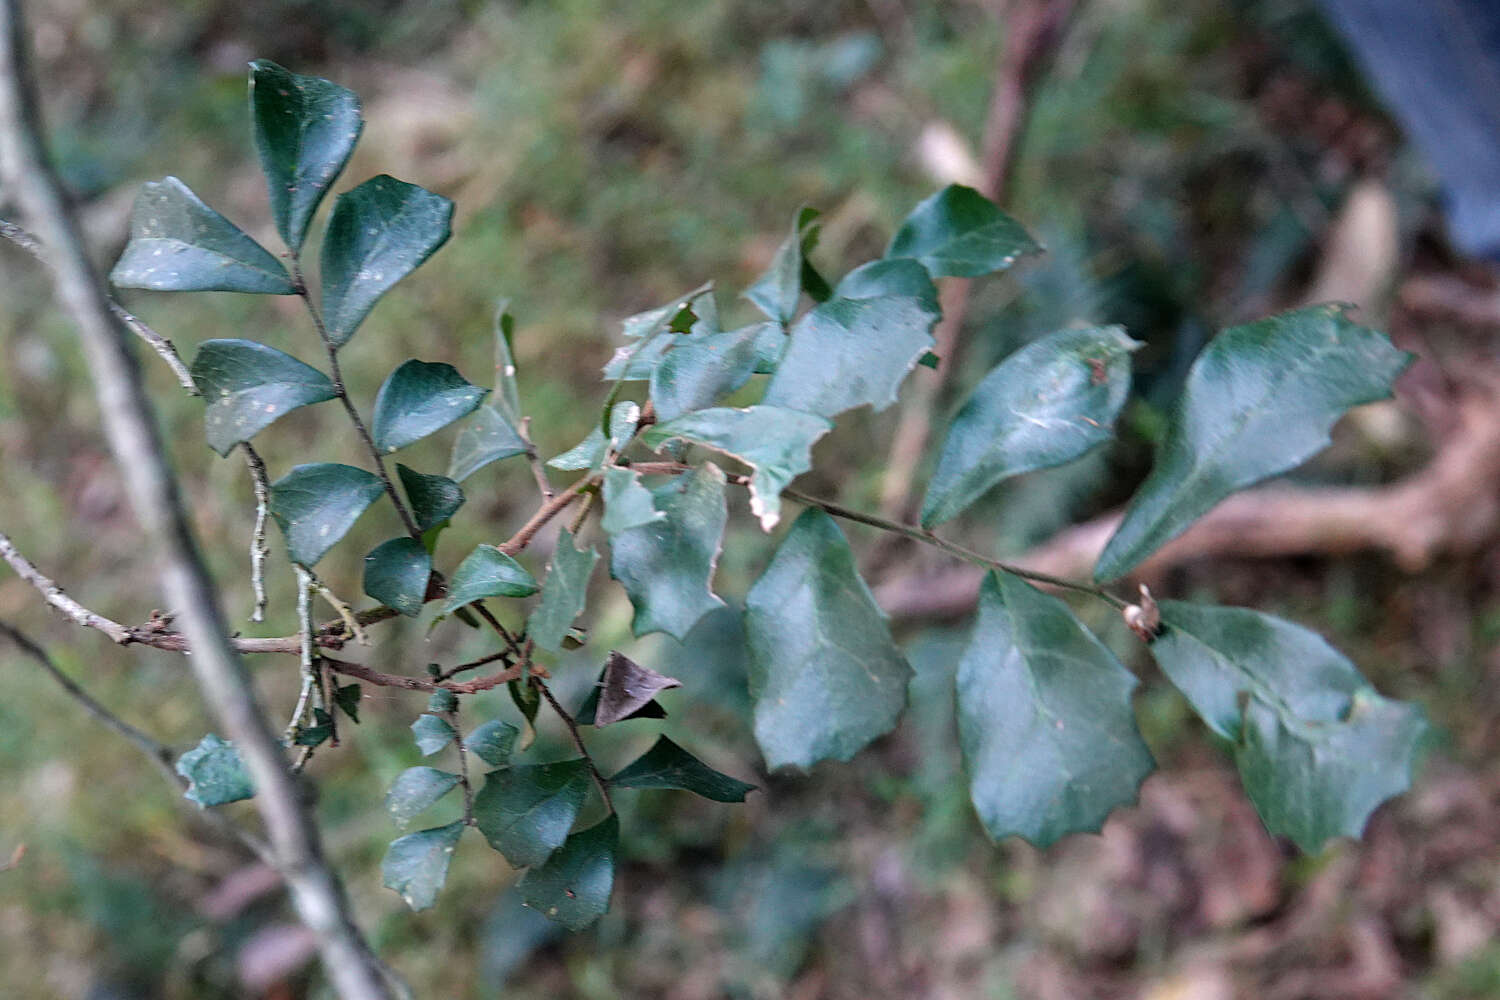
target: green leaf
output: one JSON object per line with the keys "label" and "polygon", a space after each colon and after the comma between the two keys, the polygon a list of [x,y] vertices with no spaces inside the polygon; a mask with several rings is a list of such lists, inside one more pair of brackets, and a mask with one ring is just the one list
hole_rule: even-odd
{"label": "green leaf", "polygon": [[449,463],[448,478],[461,482],[480,469],[495,461],[527,453],[528,449],[526,443],[500,412],[492,407],[482,404],[475,412],[473,417],[456,435]]}
{"label": "green leaf", "polygon": [[930,311],[941,313],[941,309],[937,288],[927,270],[908,258],[872,260],[847,274],[833,291],[833,296],[848,299],[865,299],[893,296],[918,298]]}
{"label": "green leaf", "polygon": [[792,329],[789,343],[767,387],[763,403],[830,417],[866,403],[879,412],[895,401],[901,383],[935,345],[931,330],[942,314],[921,296],[886,295],[869,298],[832,298],[805,314]]}
{"label": "green leaf", "polygon": [[333,718],[329,713],[320,708],[314,708],[312,712],[315,725],[310,726],[296,725],[294,729],[293,745],[305,747],[317,747],[331,738],[335,731]]}
{"label": "green leaf", "polygon": [[457,738],[457,733],[447,721],[437,716],[429,714],[422,714],[412,723],[411,727],[417,747],[424,756],[430,756],[442,750]]}
{"label": "green leaf", "polygon": [[790,323],[795,314],[802,289],[804,233],[820,213],[804,207],[795,216],[789,236],[780,246],[767,270],[743,295],[754,304],[769,318],[783,325]]}
{"label": "green leaf", "polygon": [[477,600],[489,597],[525,597],[537,592],[538,586],[533,576],[513,558],[491,545],[481,544],[460,564],[449,582],[449,593],[441,611],[446,615]]}
{"label": "green leaf", "polygon": [[[459,705],[458,697],[454,692],[445,688],[440,688],[431,692],[427,705],[428,712],[440,715],[456,711]],[[432,673],[430,667],[428,673]]]}
{"label": "green leaf", "polygon": [[624,531],[662,520],[666,514],[656,509],[652,493],[640,483],[640,475],[627,467],[610,466],[605,468],[603,474],[602,491],[605,508],[601,521],[602,528],[611,538]]}
{"label": "green leaf", "polygon": [[[680,682],[639,666],[616,652],[612,652],[595,685],[590,687],[583,701],[574,713],[575,722],[581,725],[599,725],[598,714],[605,684],[610,674],[610,668],[617,665],[617,660],[623,660],[626,667],[622,673],[628,676],[640,671],[666,682],[657,684],[655,691],[680,686]],[[626,697],[616,697],[611,709],[610,722],[624,721],[631,719],[658,719],[667,717],[667,711],[652,697],[640,704],[638,698],[629,697],[628,684],[618,684],[618,692]],[[627,702],[635,702],[639,706],[625,712]]]}
{"label": "green leaf", "polygon": [[483,786],[474,798],[473,813],[476,824],[489,843],[517,868],[541,864],[564,842],[584,802],[591,781],[588,766],[583,759],[540,765],[521,765],[489,773]]}
{"label": "green leaf", "polygon": [[1411,360],[1382,334],[1350,321],[1339,306],[1314,306],[1224,330],[1210,342],[1192,366],[1157,453],[1153,469],[1132,500],[1122,522],[1102,553],[1093,575],[1102,582],[1125,574],[1231,493],[1296,466],[1327,445],[1332,424],[1350,407],[1389,396],[1393,381]]}
{"label": "green leaf", "polygon": [[623,788],[679,789],[689,791],[711,800],[728,803],[744,801],[747,794],[757,786],[736,780],[707,766],[665,736],[660,736],[652,748],[609,780],[609,784]]}
{"label": "green leaf", "polygon": [[253,797],[255,790],[253,781],[233,745],[211,733],[205,735],[196,747],[180,756],[175,765],[175,771],[189,782],[184,796],[204,807],[216,806]]}
{"label": "green leaf", "polygon": [[[667,304],[625,319],[623,323],[623,336],[635,342],[618,348],[603,369],[602,376],[606,381],[636,381],[649,379],[655,367],[669,350],[678,344],[691,343],[720,332],[719,319],[712,286],[710,282]],[[672,327],[684,325],[677,319],[692,317],[687,334],[671,334]]]}
{"label": "green leaf", "polygon": [[953,518],[1000,481],[1021,473],[1062,464],[1079,457],[1113,436],[1113,426],[1130,388],[1130,353],[1142,346],[1117,327],[1096,327],[1056,332],[1013,353],[983,379],[956,416],[946,439],[923,506],[922,525],[930,528]]}
{"label": "green leaf", "polygon": [[404,615],[412,617],[419,615],[425,602],[432,566],[432,556],[419,540],[403,536],[388,540],[375,548],[365,558],[363,585],[365,594]]}
{"label": "green leaf", "polygon": [[385,380],[376,397],[371,430],[376,447],[383,452],[392,452],[420,440],[475,410],[489,391],[468,383],[453,366],[445,363],[429,363],[413,359],[403,363]]}
{"label": "green leaf", "polygon": [[129,241],[110,275],[110,282],[119,288],[137,288],[161,291],[226,291],[291,295],[297,291],[282,264],[248,235],[203,202],[178,178],[168,177],[159,182],[144,184],[132,212]]}
{"label": "green leaf", "polygon": [[541,703],[541,695],[539,689],[522,679],[508,681],[507,690],[513,702],[523,718],[525,726],[519,738],[518,749],[524,751],[532,745],[536,736],[534,725]]}
{"label": "green leaf", "polygon": [[448,199],[417,186],[381,174],[336,198],[322,248],[322,312],[330,341],[335,347],[346,343],[381,296],[434,253],[449,237],[453,204]]}
{"label": "green leaf", "polygon": [[611,410],[608,438],[600,427],[594,427],[578,445],[548,461],[547,466],[564,471],[598,470],[611,448],[618,452],[634,434],[640,417],[640,406],[632,401],[624,401],[614,405]]}
{"label": "green leaf", "polygon": [[886,252],[886,258],[914,258],[934,276],[976,277],[1009,268],[1019,257],[1040,253],[1042,249],[1018,222],[1003,213],[990,201],[973,189],[959,185],[951,185],[918,205],[901,225]]}
{"label": "green leaf", "polygon": [[334,701],[337,707],[341,710],[355,723],[359,725],[359,708],[362,697],[361,686],[356,683],[334,687]]}
{"label": "green leaf", "polygon": [[336,398],[334,385],[324,373],[287,354],[254,341],[235,339],[211,339],[201,343],[190,372],[206,402],[205,431],[208,444],[223,457],[236,445],[249,439],[281,416],[297,408]]}
{"label": "green leaf", "polygon": [[661,691],[681,687],[681,682],[675,678],[666,676],[639,664],[617,651],[610,652],[597,687],[597,696],[589,712],[589,724],[601,727],[633,717],[654,717],[646,709]]}
{"label": "green leaf", "polygon": [[317,463],[297,466],[271,486],[269,510],[285,537],[291,561],[310,568],[348,532],[358,518],[383,492],[381,481],[370,472],[337,463]]}
{"label": "green leaf", "polygon": [[647,447],[657,448],[674,437],[727,454],[751,466],[750,504],[764,531],[770,531],[780,519],[780,493],[800,474],[811,467],[811,445],[831,429],[832,423],[812,414],[771,406],[759,405],[746,408],[717,408],[699,411],[668,422],[651,426],[641,436]]}
{"label": "green leaf", "polygon": [[663,519],[614,535],[611,546],[611,575],[624,586],[635,609],[632,625],[634,636],[662,630],[681,640],[702,615],[724,604],[710,589],[727,518],[724,473],[710,462],[658,489],[654,505],[666,515]]}
{"label": "green leaf", "polygon": [[391,842],[382,864],[383,885],[398,892],[412,910],[418,911],[431,907],[446,879],[452,854],[464,829],[464,821],[458,820],[447,825],[408,835]]}
{"label": "green leaf", "polygon": [[494,326],[495,334],[494,364],[496,375],[493,399],[493,405],[512,426],[519,427],[523,418],[517,381],[517,371],[511,349],[514,321],[508,310],[509,299],[502,299],[497,304]]}
{"label": "green leaf", "polygon": [[667,353],[651,374],[650,396],[656,407],[658,419],[664,421],[711,405],[723,396],[743,386],[753,373],[758,363],[761,331],[759,326],[749,326],[735,331],[711,335],[691,343],[679,344]]}
{"label": "green leaf", "polygon": [[1137,680],[1058,598],[1044,594],[1010,574],[992,572],[985,577],[972,637],[958,667],[956,683],[960,738],[970,779],[971,798],[986,829],[996,840],[1016,834],[1043,848],[1070,833],[1099,830],[1112,810],[1135,801],[1141,783],[1155,766],[1137,728],[1130,699]]}
{"label": "green leaf", "polygon": [[573,931],[583,930],[607,911],[612,890],[619,833],[619,822],[617,816],[611,815],[598,824],[570,836],[559,850],[543,865],[527,872],[517,885],[525,904]]}
{"label": "green leaf", "polygon": [[1375,806],[1407,789],[1428,727],[1418,706],[1381,698],[1349,660],[1309,629],[1252,610],[1162,601],[1163,632],[1150,646],[1157,663],[1211,729],[1235,743],[1235,755],[1247,793],[1272,833],[1289,836],[1303,851],[1316,852],[1328,838],[1340,836],[1358,837]]}
{"label": "green leaf", "polygon": [[580,551],[574,547],[573,535],[565,528],[559,532],[557,543],[541,593],[540,601],[528,620],[527,633],[542,649],[557,652],[574,621],[585,607],[589,579],[599,555],[591,546]]}
{"label": "green leaf", "polygon": [[475,728],[466,739],[465,744],[468,750],[493,767],[500,767],[506,764],[519,736],[519,730],[511,724],[497,720],[492,720]]}
{"label": "green leaf", "polygon": [[423,474],[397,462],[397,472],[419,530],[425,532],[450,519],[465,502],[465,497],[458,483],[446,476]]}
{"label": "green leaf", "polygon": [[271,207],[277,227],[288,247],[295,253],[301,249],[310,222],[321,199],[343,169],[363,129],[359,98],[352,92],[325,79],[294,74],[271,61],[262,59],[251,62],[250,91],[256,148],[268,186]]}
{"label": "green leaf", "polygon": [[426,766],[417,766],[405,770],[393,783],[385,799],[385,807],[399,827],[405,828],[419,814],[438,801],[459,783],[459,775]]}
{"label": "green leaf", "polygon": [[886,620],[857,570],[848,543],[828,514],[810,507],[795,521],[769,566],[747,595],[744,624],[751,655],[750,690],[754,705],[754,733],[770,768],[794,765],[805,769],[823,759],[847,760],[872,740],[892,728],[904,706],[911,669],[893,641]]}

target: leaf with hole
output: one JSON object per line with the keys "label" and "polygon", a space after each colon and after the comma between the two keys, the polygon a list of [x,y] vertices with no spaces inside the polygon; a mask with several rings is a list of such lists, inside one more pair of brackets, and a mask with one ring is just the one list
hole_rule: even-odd
{"label": "leaf with hole", "polygon": [[507,763],[519,735],[519,730],[511,724],[497,720],[491,720],[475,728],[464,741],[468,750],[493,767],[501,767]]}
{"label": "leaf with hole", "polygon": [[620,823],[615,815],[611,815],[598,824],[574,834],[542,865],[527,872],[517,885],[526,905],[573,931],[583,930],[607,911],[612,890]]}
{"label": "leaf with hole", "polygon": [[419,531],[427,531],[450,519],[465,502],[465,497],[458,483],[446,476],[423,474],[397,462],[397,472]]}
{"label": "leaf with hole", "polygon": [[1137,728],[1130,698],[1137,680],[1058,598],[1042,593],[1011,574],[990,572],[981,587],[978,615],[956,677],[959,734],[970,781],[971,798],[987,831],[997,840],[1016,834],[1043,848],[1070,833],[1099,830],[1112,810],[1132,802],[1155,764]]}
{"label": "leaf with hole", "polygon": [[385,807],[399,827],[406,828],[415,817],[440,800],[459,783],[459,775],[426,766],[418,766],[407,769],[400,774],[390,788],[385,799]]}
{"label": "leaf with hole", "polygon": [[386,380],[376,396],[371,429],[374,442],[379,451],[389,453],[416,442],[474,411],[489,391],[468,383],[453,366],[445,363],[429,363],[413,359],[403,362]]}
{"label": "leaf with hole", "polygon": [[411,617],[419,615],[425,603],[432,566],[431,555],[421,541],[405,536],[388,540],[375,548],[365,558],[363,588],[365,594],[404,615]]}
{"label": "leaf with hole", "polygon": [[464,821],[458,820],[447,825],[408,835],[391,842],[382,863],[383,885],[398,892],[413,912],[432,907],[446,879],[452,855],[464,829]]}
{"label": "leaf with hole", "polygon": [[205,735],[195,748],[182,754],[175,763],[175,771],[189,782],[184,796],[202,807],[216,806],[253,797],[255,790],[253,781],[233,745],[211,733]]}
{"label": "leaf with hole", "polygon": [[972,188],[959,185],[951,185],[918,205],[902,223],[885,254],[886,258],[914,258],[934,276],[975,277],[1007,269],[1021,257],[1041,253],[1042,249],[1021,225]]}
{"label": "leaf with hole", "polygon": [[432,756],[445,748],[457,738],[457,733],[446,720],[435,715],[423,713],[410,726],[413,733],[414,740],[420,752],[425,756]]}
{"label": "leaf with hole", "polygon": [[708,799],[727,803],[744,801],[749,792],[755,790],[756,786],[732,778],[707,766],[665,736],[660,736],[652,748],[609,780],[610,785],[621,788],[650,789],[673,789],[689,791]]}
{"label": "leaf with hole", "polygon": [[453,204],[445,197],[381,174],[340,195],[335,202],[322,247],[322,314],[330,342],[336,347],[346,343],[383,294],[423,263],[449,238]]}
{"label": "leaf with hole", "polygon": [[110,275],[110,282],[119,288],[136,288],[160,291],[225,291],[289,295],[297,291],[281,262],[223,216],[202,202],[184,183],[172,176],[161,181],[144,184],[135,202],[131,220],[129,241]]}
{"label": "leaf with hole", "polygon": [[557,652],[576,619],[585,607],[588,583],[599,554],[591,546],[579,551],[575,546],[573,535],[565,528],[560,531],[538,604],[528,620],[527,634],[541,649]]}
{"label": "leaf with hole", "polygon": [[475,601],[490,597],[525,597],[537,592],[538,586],[533,576],[513,558],[492,545],[482,544],[474,549],[457,568],[448,584],[449,593],[442,608],[443,613],[450,613]]}
{"label": "leaf with hole", "polygon": [[223,457],[240,442],[247,441],[281,416],[297,408],[336,398],[334,384],[324,373],[283,352],[253,341],[236,339],[211,339],[201,343],[190,372],[206,403],[205,434],[209,446]]}
{"label": "leaf with hole", "polygon": [[771,769],[791,764],[805,769],[824,759],[847,760],[876,737],[891,730],[904,706],[911,667],[894,643],[886,620],[855,566],[852,550],[832,519],[822,511],[813,507],[801,514],[745,600],[745,628],[751,655],[750,690],[754,705],[754,733]]}
{"label": "leaf with hole", "polygon": [[587,762],[578,759],[542,765],[521,765],[489,773],[473,804],[473,813],[476,824],[489,843],[516,868],[542,864],[565,840],[585,800],[591,780]]}
{"label": "leaf with hole", "polygon": [[370,472],[337,463],[317,463],[296,466],[285,476],[271,485],[269,510],[286,540],[289,556],[294,563],[311,567],[348,532],[355,522],[383,492],[382,482]]}
{"label": "leaf with hole", "polygon": [[1113,437],[1113,426],[1130,388],[1130,354],[1141,346],[1117,326],[1058,331],[1016,351],[986,376],[958,412],[948,432],[922,509],[922,526],[933,527],[956,516],[996,484],[1014,475],[1067,463]]}
{"label": "leaf with hole", "polygon": [[1350,321],[1340,305],[1306,307],[1220,332],[1193,363],[1160,445],[1152,471],[1131,501],[1120,525],[1105,547],[1093,574],[1098,581],[1112,580],[1129,571],[1230,494],[1300,464],[1327,445],[1331,427],[1350,407],[1384,398],[1412,356],[1393,347],[1384,335]]}
{"label": "leaf with hole", "polygon": [[311,220],[323,196],[341,172],[363,129],[360,102],[355,93],[325,79],[295,74],[268,60],[261,59],[251,62],[250,97],[256,148],[267,183],[273,217],[284,242],[295,253],[300,251]]}

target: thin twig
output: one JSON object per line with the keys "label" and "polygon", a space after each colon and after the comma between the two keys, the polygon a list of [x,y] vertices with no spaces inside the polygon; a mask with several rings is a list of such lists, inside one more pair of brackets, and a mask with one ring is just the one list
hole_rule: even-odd
{"label": "thin twig", "polygon": [[435,682],[445,681],[459,674],[496,661],[504,661],[509,667],[510,663],[509,657],[513,655],[511,649],[499,651],[452,667],[435,677]]}
{"label": "thin twig", "polygon": [[481,693],[521,678],[522,671],[519,666],[509,666],[493,675],[467,682],[443,681],[381,672],[360,664],[339,660],[325,656],[321,658],[325,665],[337,673],[368,682],[377,686],[427,692],[446,690],[460,695]]}
{"label": "thin twig", "polygon": [[553,710],[563,721],[577,750],[585,761],[592,777],[610,814],[615,813],[607,782],[597,767],[582,738],[576,721],[558,702],[546,684],[534,676],[531,680],[532,685],[537,688]]}
{"label": "thin twig", "polygon": [[123,645],[137,641],[135,631],[108,618],[86,608],[65,594],[59,585],[42,573],[17,550],[9,537],[0,532],[0,555],[20,577],[40,592],[45,602],[63,614],[76,624],[96,629],[107,635],[113,642]]}
{"label": "thin twig", "polygon": [[255,499],[255,517],[250,546],[251,580],[254,599],[254,604],[250,620],[255,623],[263,622],[267,603],[264,569],[265,560],[269,552],[266,531],[269,503],[269,483],[266,467],[255,449],[246,441],[240,444],[250,472]]}
{"label": "thin twig", "polygon": [[531,416],[526,416],[521,419],[519,435],[526,447],[526,456],[535,480],[544,502],[553,499],[554,492],[536,447],[530,436]]}
{"label": "thin twig", "polygon": [[474,826],[473,807],[473,791],[469,775],[467,748],[459,726],[458,710],[455,708],[443,714],[455,734],[454,742],[459,762],[459,784],[462,790],[463,804],[463,820],[466,825]]}
{"label": "thin twig", "polygon": [[580,478],[543,505],[511,538],[496,547],[503,553],[513,556],[527,547],[541,529],[576,499],[583,490],[597,482],[593,475]]}
{"label": "thin twig", "polygon": [[314,684],[313,628],[311,621],[311,594],[314,584],[311,572],[296,564],[297,590],[297,613],[299,625],[299,662],[301,682],[299,694],[294,710],[284,730],[283,741],[289,745],[294,742],[297,731],[306,724],[308,707]]}

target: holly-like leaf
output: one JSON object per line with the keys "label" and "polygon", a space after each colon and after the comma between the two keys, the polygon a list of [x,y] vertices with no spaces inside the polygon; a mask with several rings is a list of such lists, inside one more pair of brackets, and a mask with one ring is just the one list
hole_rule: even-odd
{"label": "holly-like leaf", "polygon": [[751,655],[750,690],[754,705],[754,732],[770,769],[792,764],[805,769],[824,759],[848,760],[864,746],[893,727],[904,706],[911,668],[893,641],[885,618],[856,569],[849,545],[829,515],[811,507],[799,517],[746,599],[745,628]]}
{"label": "holly-like leaf", "polygon": [[1311,630],[1256,611],[1164,600],[1160,606],[1164,629],[1150,647],[1158,664],[1211,729],[1235,743],[1235,755],[1247,793],[1274,834],[1289,836],[1303,851],[1316,852],[1329,837],[1359,836],[1376,805],[1407,790],[1428,727],[1419,707],[1379,696],[1350,661]]}
{"label": "holly-like leaf", "polygon": [[865,404],[880,412],[896,400],[900,384],[935,343],[931,330],[942,314],[923,296],[883,295],[870,298],[831,298],[803,316],[791,330],[790,341],[767,387],[762,403],[829,417]]}
{"label": "holly-like leaf", "polygon": [[618,452],[635,433],[640,417],[640,406],[632,401],[624,401],[613,405],[610,411],[609,432],[607,436],[602,428],[596,425],[578,445],[546,462],[548,466],[564,471],[596,470],[600,467],[610,450]]}
{"label": "holly-like leaf", "polygon": [[432,558],[425,546],[418,540],[403,536],[388,540],[375,548],[365,557],[363,588],[367,595],[406,616],[417,617],[424,605],[432,568]]}
{"label": "holly-like leaf", "polygon": [[1003,213],[990,201],[973,189],[959,185],[951,185],[918,205],[901,225],[886,252],[886,258],[914,258],[934,276],[976,277],[1009,268],[1019,257],[1040,253],[1042,249],[1018,222]]}
{"label": "holly-like leaf", "polygon": [[619,533],[664,519],[666,515],[657,509],[651,491],[642,485],[638,473],[626,467],[608,466],[603,471],[602,491],[605,508],[601,521],[602,529],[612,538]]}
{"label": "holly-like leaf", "polygon": [[337,347],[346,343],[381,296],[434,253],[449,237],[453,204],[445,197],[381,174],[336,198],[322,248],[322,311],[330,342]]}
{"label": "holly-like leaf", "polygon": [[750,504],[764,531],[770,531],[780,519],[780,493],[800,474],[810,468],[812,444],[829,431],[833,425],[827,420],[812,414],[771,406],[759,405],[746,408],[715,408],[695,412],[668,422],[651,426],[641,436],[647,447],[656,448],[675,438],[725,453],[751,466]]}
{"label": "holly-like leaf", "polygon": [[618,348],[603,369],[602,375],[605,381],[633,381],[649,379],[654,368],[674,345],[694,342],[720,331],[718,312],[713,294],[713,285],[709,283],[666,305],[629,317],[623,321],[622,332],[626,339],[634,342]]}
{"label": "holly-like leaf", "polygon": [[359,707],[362,697],[361,685],[353,683],[348,685],[338,686],[334,688],[334,701],[336,706],[355,723],[359,725]]}
{"label": "holly-like leaf", "polygon": [[308,726],[299,724],[294,727],[293,745],[304,747],[317,747],[331,738],[335,732],[334,720],[330,713],[316,706],[312,711],[314,725]]}
{"label": "holly-like leaf", "polygon": [[[609,662],[601,670],[596,684],[589,688],[585,698],[574,713],[575,722],[581,725],[597,725],[597,715]],[[634,719],[658,719],[667,717],[667,713],[657,700],[651,699],[627,714],[621,715],[616,711],[617,718],[611,721],[624,721]],[[675,684],[664,685],[671,688]]]}
{"label": "holly-like leaf", "polygon": [[665,736],[660,736],[652,748],[609,780],[609,784],[621,788],[686,790],[711,800],[728,803],[745,801],[746,795],[757,787],[723,774],[707,766]]}
{"label": "holly-like leaf", "polygon": [[467,556],[454,573],[448,584],[449,592],[441,612],[447,614],[478,600],[489,597],[525,597],[537,592],[538,586],[533,576],[514,559],[494,546],[481,543]]}
{"label": "holly-like leaf", "polygon": [[184,796],[205,808],[250,798],[255,794],[253,781],[233,745],[211,733],[205,735],[196,747],[180,756],[175,765],[175,771],[189,782]]}
{"label": "holly-like leaf", "polygon": [[457,820],[450,824],[408,835],[391,842],[382,864],[383,885],[398,892],[412,910],[419,911],[432,906],[446,879],[452,854],[464,829],[464,821]]}
{"label": "holly-like leaf", "polygon": [[435,715],[425,713],[418,716],[411,726],[415,742],[420,752],[425,756],[431,756],[442,750],[457,738],[457,733],[447,721]]}
{"label": "holly-like leaf", "polygon": [[525,904],[575,932],[586,928],[607,911],[612,890],[619,833],[619,820],[614,814],[597,824],[574,834],[544,864],[527,872],[517,885]]}
{"label": "holly-like leaf", "polygon": [[310,568],[348,532],[358,518],[383,492],[381,481],[368,471],[336,463],[316,463],[297,466],[271,486],[269,510],[284,535],[291,561]]}
{"label": "holly-like leaf", "polygon": [[996,840],[1016,834],[1043,848],[1070,833],[1099,830],[1110,812],[1135,800],[1140,784],[1155,765],[1138,731],[1130,700],[1137,680],[1058,598],[1044,594],[1011,574],[991,572],[981,588],[978,613],[970,642],[958,667],[956,683],[960,738],[970,778],[971,798],[987,830]]}
{"label": "holly-like leaf", "polygon": [[1072,461],[1113,436],[1113,426],[1130,388],[1130,353],[1142,346],[1117,327],[1099,327],[1056,332],[1013,353],[984,378],[958,413],[948,433],[922,510],[922,524],[930,528],[954,517],[1000,481],[1015,475]]}
{"label": "holly-like leaf", "polygon": [[611,651],[601,676],[597,701],[591,720],[594,725],[602,727],[634,716],[651,703],[660,691],[681,687],[681,681],[642,666],[617,651]]}
{"label": "holly-like leaf", "polygon": [[132,212],[129,241],[109,277],[115,287],[170,291],[225,291],[290,295],[297,291],[281,262],[249,236],[203,202],[179,179],[167,176],[163,181],[144,184]]}
{"label": "holly-like leaf", "polygon": [[754,372],[759,360],[761,331],[759,326],[750,326],[733,331],[711,335],[690,343],[679,344],[667,353],[651,374],[650,394],[660,421],[671,420],[683,414],[711,406],[723,396],[743,386]]}
{"label": "holly-like leaf", "polygon": [[583,759],[540,765],[520,765],[489,773],[473,804],[473,813],[476,824],[489,843],[516,868],[542,864],[564,842],[584,802],[590,784],[590,773]]}
{"label": "holly-like leaf", "polygon": [[373,413],[371,430],[376,447],[383,452],[392,452],[420,440],[475,410],[489,391],[468,383],[453,366],[445,363],[428,363],[413,359],[403,363],[388,377],[378,392]]}
{"label": "holly-like leaf", "polygon": [[548,573],[542,588],[540,601],[528,620],[527,634],[543,649],[555,652],[559,650],[574,621],[585,607],[589,579],[599,555],[591,546],[581,551],[575,548],[573,535],[565,528],[560,531]]}
{"label": "holly-like leaf", "polygon": [[425,532],[450,519],[465,502],[465,497],[458,483],[446,476],[423,474],[397,462],[397,472],[419,531]]}
{"label": "holly-like leaf", "polygon": [[190,371],[207,405],[205,416],[205,436],[210,447],[223,457],[236,445],[249,439],[281,416],[297,408],[337,397],[333,383],[324,373],[287,354],[257,342],[238,339],[211,339],[201,344]]}
{"label": "holly-like leaf", "polygon": [[624,586],[635,609],[632,627],[636,637],[661,630],[681,640],[702,615],[724,604],[712,591],[711,584],[727,519],[724,473],[710,462],[656,490],[655,506],[665,514],[665,518],[614,535],[611,546],[611,575]]}
{"label": "holly-like leaf", "polygon": [[1123,575],[1233,492],[1299,465],[1328,444],[1332,425],[1348,408],[1389,396],[1393,382],[1412,357],[1394,348],[1384,335],[1348,320],[1341,306],[1327,305],[1295,310],[1219,333],[1193,364],[1156,455],[1155,466],[1130,503],[1123,520],[1101,556],[1095,570],[1096,580],[1111,580]]}
{"label": "holly-like leaf", "polygon": [[833,291],[833,297],[848,299],[866,299],[893,296],[917,298],[932,311],[941,312],[937,289],[930,274],[919,264],[904,258],[872,260],[850,272],[841,280]]}
{"label": "holly-like leaf", "polygon": [[507,763],[519,735],[519,730],[511,724],[497,720],[492,720],[475,728],[465,740],[465,745],[468,750],[493,767],[502,767]]}
{"label": "holly-like leaf", "polygon": [[399,827],[404,828],[419,814],[438,801],[459,783],[459,775],[426,766],[416,766],[408,769],[398,776],[387,793],[385,807]]}
{"label": "holly-like leaf", "polygon": [[363,128],[359,98],[351,91],[325,79],[295,74],[269,60],[251,62],[250,89],[255,144],[267,183],[273,216],[282,238],[294,253],[299,252],[318,204],[344,167]]}
{"label": "holly-like leaf", "polygon": [[790,323],[795,314],[802,290],[805,233],[818,217],[818,211],[803,207],[795,216],[789,236],[780,246],[767,270],[743,295],[754,304],[769,318],[783,325]]}
{"label": "holly-like leaf", "polygon": [[461,482],[480,469],[495,461],[528,453],[527,444],[501,413],[493,407],[480,405],[471,419],[456,435],[449,462],[448,478]]}

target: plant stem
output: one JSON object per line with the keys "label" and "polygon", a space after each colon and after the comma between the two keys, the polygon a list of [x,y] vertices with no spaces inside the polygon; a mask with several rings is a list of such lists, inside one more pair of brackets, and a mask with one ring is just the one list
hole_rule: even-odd
{"label": "plant stem", "polygon": [[591,775],[610,814],[614,815],[615,809],[608,788],[607,783],[598,769],[581,736],[576,721],[567,711],[563,709],[546,684],[533,675],[531,682],[539,691],[557,715],[561,718],[568,730],[574,745],[587,764]]}
{"label": "plant stem", "polygon": [[456,708],[444,714],[455,735],[454,741],[459,761],[459,784],[462,790],[463,800],[463,820],[465,825],[474,826],[473,809],[473,791],[470,781],[466,745],[459,729],[458,712]]}

